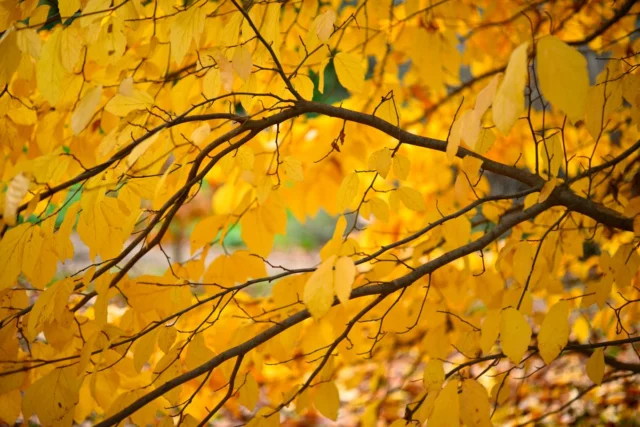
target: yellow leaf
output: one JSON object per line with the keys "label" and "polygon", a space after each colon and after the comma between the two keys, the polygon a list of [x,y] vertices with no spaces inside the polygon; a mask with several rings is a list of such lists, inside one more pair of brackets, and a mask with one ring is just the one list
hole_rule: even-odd
{"label": "yellow leaf", "polygon": [[133,361],[135,370],[139,373],[143,367],[149,360],[155,349],[156,339],[160,330],[165,328],[155,328],[155,329],[147,333],[137,340],[136,341],[133,351],[134,356]]}
{"label": "yellow leaf", "polygon": [[[190,138],[195,144],[200,146],[206,139],[211,133],[211,128],[209,124],[205,122],[191,133]],[[154,134],[158,135],[159,133]]]}
{"label": "yellow leaf", "polygon": [[496,310],[491,310],[487,315],[484,320],[482,324],[481,331],[481,349],[483,354],[487,354],[492,347],[496,341],[500,332],[500,320],[501,318],[500,311]]}
{"label": "yellow leaf", "polygon": [[538,201],[538,203],[542,203],[546,201],[551,194],[555,188],[557,183],[557,178],[553,177],[552,179],[546,182],[545,183],[542,188],[539,194]]}
{"label": "yellow leaf", "polygon": [[67,27],[62,33],[60,39],[60,59],[63,66],[69,73],[73,72],[75,66],[80,58],[83,48],[83,40],[82,36],[76,28],[72,27]]}
{"label": "yellow leaf", "polygon": [[[533,264],[534,253],[532,245],[528,242],[524,241],[522,242],[518,242],[515,246],[513,257],[513,273],[516,280],[520,285],[525,286]],[[519,301],[522,292],[514,292],[514,298]],[[511,289],[516,289],[515,287]],[[517,305],[517,303],[513,305]]]}
{"label": "yellow leaf", "polygon": [[310,313],[315,319],[319,319],[327,313],[333,304],[334,296],[334,278],[333,269],[336,256],[332,255],[319,266],[311,275],[304,288],[303,301]]}
{"label": "yellow leaf", "polygon": [[191,340],[187,348],[187,355],[185,359],[185,365],[188,370],[194,369],[203,364],[214,357],[214,352],[208,348],[205,342],[203,333],[197,333]]}
{"label": "yellow leaf", "polygon": [[400,199],[406,207],[412,210],[417,211],[425,211],[425,204],[423,196],[420,192],[410,187],[402,186],[397,191]]}
{"label": "yellow leaf", "polygon": [[[275,414],[272,414],[273,410],[268,407],[263,407],[258,410],[254,416],[246,425],[246,427],[280,427],[280,415],[277,411]],[[172,423],[170,427],[174,427]]]}
{"label": "yellow leaf", "polygon": [[439,391],[444,383],[445,379],[444,365],[442,361],[437,359],[431,359],[427,364],[424,370],[423,377],[423,383],[425,387],[428,392],[435,391]]}
{"label": "yellow leaf", "polygon": [[324,416],[332,420],[336,421],[338,417],[338,413],[340,406],[339,392],[334,382],[325,382],[320,384],[316,387],[316,391],[314,399],[314,405],[319,412]]}
{"label": "yellow leaf", "polygon": [[291,80],[292,83],[297,92],[306,100],[312,100],[313,97],[314,85],[312,81],[308,76],[304,75],[298,75]]}
{"label": "yellow leaf", "polygon": [[356,275],[356,268],[353,260],[349,257],[339,257],[336,262],[334,274],[334,287],[335,293],[339,300],[344,304],[349,300],[351,291]]}
{"label": "yellow leaf", "polygon": [[560,301],[551,307],[544,319],[538,337],[538,344],[541,356],[547,365],[551,363],[560,353],[567,343],[569,336],[569,307],[567,301]]}
{"label": "yellow leaf", "polygon": [[511,306],[503,311],[501,317],[500,329],[501,345],[503,352],[510,358],[513,363],[518,364],[527,350],[532,332],[531,328],[523,314]]}
{"label": "yellow leaf", "polygon": [[595,384],[600,385],[602,381],[604,374],[605,369],[604,352],[603,348],[597,348],[593,353],[588,360],[586,364],[586,371],[588,376]]}
{"label": "yellow leaf", "polygon": [[378,219],[384,222],[388,222],[390,217],[390,210],[389,205],[385,201],[378,197],[373,197],[367,201],[370,205],[371,211],[375,216]]}
{"label": "yellow leaf", "polygon": [[340,213],[349,207],[358,193],[359,187],[360,182],[358,173],[353,173],[349,174],[345,177],[340,186],[337,193],[337,208]]}
{"label": "yellow leaf", "polygon": [[16,389],[11,391],[4,393],[0,395],[0,414],[2,414],[0,419],[8,425],[20,425],[16,421],[20,414],[20,410],[22,397],[20,390]]}
{"label": "yellow leaf", "polygon": [[462,422],[468,427],[488,427],[493,426],[490,419],[491,407],[487,390],[479,382],[473,379],[465,379],[462,384],[462,391],[459,395],[460,415]]}
{"label": "yellow leaf", "polygon": [[368,161],[368,166],[370,170],[375,170],[384,178],[386,178],[391,167],[392,158],[391,157],[391,150],[387,148],[383,148],[372,153]]}
{"label": "yellow leaf", "polygon": [[603,72],[601,72],[596,81],[596,85],[589,88],[586,101],[585,121],[587,129],[594,140],[598,139],[600,133],[604,131],[611,115],[622,106],[624,86],[620,78],[620,71],[610,62]]}
{"label": "yellow leaf", "polygon": [[48,39],[42,49],[41,54],[36,67],[36,76],[38,89],[44,98],[54,107],[62,96],[64,83],[65,78],[68,74],[60,59],[62,32],[62,28],[58,27]]}
{"label": "yellow leaf", "polygon": [[17,216],[17,211],[23,199],[26,195],[29,189],[30,181],[28,177],[22,173],[20,173],[11,179],[5,194],[3,219],[4,218],[6,225],[13,226],[16,224]]}
{"label": "yellow leaf", "polygon": [[590,326],[588,320],[583,316],[579,316],[575,321],[573,325],[573,332],[579,342],[585,342],[589,339],[590,333]]}
{"label": "yellow leaf", "polygon": [[77,135],[86,128],[94,114],[100,102],[102,94],[102,85],[97,85],[87,91],[81,99],[71,118],[71,128],[74,134]]}
{"label": "yellow leaf", "polygon": [[[82,27],[88,27],[94,22],[100,19],[109,13],[108,10],[111,4],[109,0],[88,0],[87,2],[83,2],[84,6],[82,9],[82,13],[85,17],[80,18],[80,23]],[[102,11],[106,12],[98,13]]]}
{"label": "yellow leaf", "polygon": [[495,402],[499,405],[504,404],[508,400],[510,393],[509,387],[505,384],[499,382],[492,387],[490,395],[493,402]]}
{"label": "yellow leaf", "polygon": [[493,104],[493,121],[496,126],[504,135],[508,134],[513,125],[524,111],[524,90],[527,78],[527,55],[528,41],[515,48],[511,56],[506,71],[505,76],[497,91]]}
{"label": "yellow leaf", "polygon": [[241,229],[241,237],[251,252],[264,257],[268,256],[273,246],[274,237],[276,233],[284,234],[286,230],[286,212],[283,206],[279,205],[272,201],[272,196],[266,202],[258,207],[247,212],[240,221]]}
{"label": "yellow leaf", "polygon": [[488,129],[482,128],[475,146],[473,149],[477,154],[483,155],[487,153],[492,147],[495,142],[496,138],[495,134],[492,129]]}
{"label": "yellow leaf", "polygon": [[480,134],[481,126],[480,116],[477,115],[475,110],[469,110],[464,113],[460,118],[461,122],[461,138],[469,147],[474,148],[477,143]]}
{"label": "yellow leaf", "polygon": [[32,109],[26,107],[25,105],[19,104],[20,105],[16,108],[9,110],[7,114],[10,119],[16,124],[26,126],[32,125],[36,123],[37,119],[37,113]]}
{"label": "yellow leaf", "polygon": [[80,8],[80,0],[58,0],[58,6],[59,10],[62,17],[69,17],[75,14]]}
{"label": "yellow leaf", "polygon": [[247,373],[244,384],[239,391],[239,396],[238,400],[240,404],[246,407],[249,411],[253,411],[258,402],[260,389],[255,379],[251,373]]}
{"label": "yellow leaf", "polygon": [[324,93],[325,75],[325,69],[329,62],[329,57],[321,62],[318,72],[319,76],[318,85],[318,90],[320,93]]}
{"label": "yellow leaf", "polygon": [[237,151],[236,158],[237,165],[244,170],[253,170],[254,165],[255,161],[255,154],[253,149],[243,144]]}
{"label": "yellow leaf", "polygon": [[272,189],[273,185],[271,178],[271,176],[266,175],[258,180],[256,187],[256,197],[259,204],[264,204],[266,201]]}
{"label": "yellow leaf", "polygon": [[154,103],[154,99],[149,93],[135,90],[133,96],[127,97],[117,93],[105,106],[106,111],[117,116],[123,117],[135,110],[144,110],[152,107]]}
{"label": "yellow leaf", "polygon": [[443,235],[446,240],[446,247],[449,251],[455,249],[468,243],[471,235],[471,224],[467,218],[463,216],[461,216],[445,222],[442,226],[443,230]]}
{"label": "yellow leaf", "polygon": [[29,320],[27,330],[27,335],[33,340],[40,331],[45,323],[62,316],[62,312],[65,310],[70,296],[74,289],[74,283],[69,279],[63,279],[45,290],[36,301],[29,315]]}
{"label": "yellow leaf", "polygon": [[222,85],[221,78],[221,74],[219,69],[212,67],[205,75],[202,82],[203,86],[203,93],[207,99],[211,99],[217,97],[220,92],[221,86]]}
{"label": "yellow leaf", "polygon": [[362,91],[364,86],[365,76],[366,71],[360,60],[351,54],[344,52],[340,52],[334,56],[334,63],[335,69],[339,82],[349,91],[358,93]]}
{"label": "yellow leaf", "polygon": [[586,60],[580,52],[557,38],[549,35],[542,38],[538,41],[536,49],[537,69],[542,95],[556,108],[567,114],[572,122],[583,119],[589,86],[589,80]]}
{"label": "yellow leaf", "polygon": [[433,411],[428,422],[429,427],[460,427],[460,405],[458,395],[458,390],[457,381],[453,380],[448,382],[442,391],[438,395],[435,401]]}
{"label": "yellow leaf", "polygon": [[42,425],[54,425],[58,426],[69,425],[73,424],[73,419],[74,409],[79,400],[79,392],[82,381],[81,378],[76,377],[76,370],[74,366],[64,368],[57,368],[52,371],[29,386],[24,395],[22,405],[23,416],[28,419],[35,413]]}
{"label": "yellow leaf", "polygon": [[499,80],[501,76],[500,74],[496,74],[492,79],[488,85],[479,92],[474,108],[474,114],[477,118],[478,121],[480,121],[485,113],[492,104],[495,98]]}
{"label": "yellow leaf", "polygon": [[241,79],[244,81],[247,81],[252,71],[253,63],[251,54],[247,48],[243,46],[241,46],[235,49],[232,59],[232,64],[233,68]]}
{"label": "yellow leaf", "polygon": [[552,137],[546,138],[543,145],[541,145],[541,149],[540,158],[542,159],[543,165],[546,165],[551,176],[555,177],[564,163],[564,152],[561,138],[559,134],[555,133]]}
{"label": "yellow leaf", "polygon": [[470,114],[470,111],[465,111],[460,118],[459,118],[452,124],[449,137],[447,141],[446,154],[448,160],[451,163],[457,154],[461,139],[462,135],[462,126],[465,119],[465,115]]}
{"label": "yellow leaf", "polygon": [[160,331],[158,333],[157,340],[158,346],[165,354],[169,353],[171,347],[175,341],[177,336],[177,332],[175,328],[170,326],[159,327]]}
{"label": "yellow leaf", "polygon": [[171,26],[170,39],[172,56],[175,62],[180,65],[194,40],[197,45],[204,28],[206,15],[204,8],[195,6],[194,4],[186,10],[179,13],[175,18]]}
{"label": "yellow leaf", "polygon": [[17,70],[21,60],[21,53],[18,44],[18,38],[15,29],[7,29],[0,39],[0,56],[2,59],[0,62],[0,86],[3,86],[9,83],[15,71]]}
{"label": "yellow leaf", "polygon": [[327,43],[333,31],[334,23],[336,19],[336,14],[334,10],[328,9],[326,12],[316,18],[315,26],[316,30],[316,34],[319,40],[323,43]]}
{"label": "yellow leaf", "polygon": [[410,170],[411,164],[409,158],[403,155],[395,153],[397,154],[393,157],[392,164],[392,168],[393,172],[398,179],[401,180],[407,179]]}
{"label": "yellow leaf", "polygon": [[304,179],[304,177],[301,160],[291,156],[286,156],[282,162],[282,166],[287,176],[294,181],[298,182],[302,182]]}

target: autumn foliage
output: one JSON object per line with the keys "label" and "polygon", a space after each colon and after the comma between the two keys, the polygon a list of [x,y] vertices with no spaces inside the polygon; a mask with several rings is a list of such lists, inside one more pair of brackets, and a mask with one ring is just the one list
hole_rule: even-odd
{"label": "autumn foliage", "polygon": [[[640,43],[637,1],[305,0],[1,0],[0,11],[0,422],[66,426],[87,421],[93,425],[247,425],[255,427],[324,424],[375,426],[476,426],[637,422],[640,364]],[[330,228],[306,261],[295,256],[281,257],[293,223],[313,224],[319,214],[332,217]],[[144,261],[154,257],[163,261],[152,267]]]}

